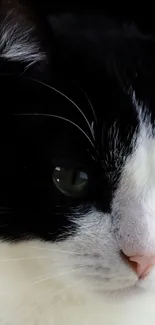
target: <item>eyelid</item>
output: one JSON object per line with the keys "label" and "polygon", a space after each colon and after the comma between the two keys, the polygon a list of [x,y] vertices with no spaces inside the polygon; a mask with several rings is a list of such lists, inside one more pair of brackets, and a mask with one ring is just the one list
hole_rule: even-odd
{"label": "eyelid", "polygon": [[71,157],[73,156],[65,157],[58,156],[56,157],[51,158],[51,163],[54,168],[57,166],[63,168],[70,168],[77,169],[83,171],[87,171],[88,173],[92,173],[93,170],[97,168],[96,167],[97,164],[89,160],[83,159],[85,160],[81,161],[77,158],[79,157]]}

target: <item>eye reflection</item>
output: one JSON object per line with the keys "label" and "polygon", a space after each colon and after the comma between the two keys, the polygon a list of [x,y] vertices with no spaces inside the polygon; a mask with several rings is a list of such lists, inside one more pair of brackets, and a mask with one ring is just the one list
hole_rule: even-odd
{"label": "eye reflection", "polygon": [[78,197],[80,197],[86,194],[88,187],[88,174],[85,172],[80,170],[68,168],[65,168],[57,166],[54,170],[52,175],[53,181],[58,190],[62,193],[67,196]]}

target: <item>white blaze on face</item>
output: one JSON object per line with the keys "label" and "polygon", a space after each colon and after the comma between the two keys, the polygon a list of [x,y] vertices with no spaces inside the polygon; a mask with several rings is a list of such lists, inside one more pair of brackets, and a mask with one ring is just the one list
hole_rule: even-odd
{"label": "white blaze on face", "polygon": [[119,242],[120,249],[122,249],[126,254],[131,256],[136,255],[147,255],[145,256],[155,255],[155,138],[153,134],[153,131],[149,116],[143,117],[141,109],[139,111],[139,116],[140,126],[139,131],[135,145],[135,148],[132,155],[127,160],[121,175],[120,181],[113,203],[113,211],[114,219],[117,225],[116,237]]}

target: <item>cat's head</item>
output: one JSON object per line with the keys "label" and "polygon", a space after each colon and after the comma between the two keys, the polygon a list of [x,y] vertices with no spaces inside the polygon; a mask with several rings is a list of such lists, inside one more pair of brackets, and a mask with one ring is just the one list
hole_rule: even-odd
{"label": "cat's head", "polygon": [[[14,21],[7,21],[6,27],[4,19],[1,28],[1,62],[4,62],[1,78],[1,93],[7,92],[0,124],[1,167],[0,214],[0,237],[12,245],[12,241],[20,242],[38,239],[50,251],[54,250],[61,270],[68,268],[72,273],[72,277],[83,279],[92,289],[103,292],[114,292],[140,288],[155,290],[155,266],[152,258],[155,254],[155,130],[154,122],[155,118],[153,87],[154,82],[153,73],[152,52],[154,48],[153,38],[142,34],[133,26],[120,26],[98,15],[95,21],[83,15],[78,26],[75,16],[60,19],[67,27],[55,32],[56,43],[54,56],[56,68],[51,69],[51,86],[38,79],[38,68],[28,75],[12,72],[9,76],[9,67],[10,61],[16,64],[21,61],[29,68],[33,62],[32,58],[38,62],[46,60],[35,38],[32,45],[31,29],[23,35]],[[73,31],[78,35],[76,39],[71,35],[67,24],[73,24]],[[55,17],[50,20],[56,29],[60,27]],[[52,266],[49,259],[46,265],[49,273]],[[95,34],[89,34],[90,23]],[[143,278],[144,273],[149,266],[150,272]],[[8,28],[13,28],[17,36],[15,39],[12,30]],[[83,20],[87,27],[83,32]],[[78,83],[72,82],[74,76]],[[71,46],[67,46],[69,37]],[[66,39],[61,37],[66,32]],[[79,270],[73,275],[75,269]]]}

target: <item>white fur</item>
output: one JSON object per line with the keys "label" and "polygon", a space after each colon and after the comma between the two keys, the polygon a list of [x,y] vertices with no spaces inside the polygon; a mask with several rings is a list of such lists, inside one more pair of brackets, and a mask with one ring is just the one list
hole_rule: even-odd
{"label": "white fur", "polygon": [[[11,244],[1,243],[0,256],[0,324],[15,325],[33,325],[35,324],[40,325],[44,324],[49,325],[92,325],[96,324],[100,325],[104,324],[109,325],[134,325],[142,325],[146,324],[153,325],[155,321],[155,310],[154,306],[155,298],[155,294],[148,293],[137,295],[130,295],[125,300],[121,298],[107,298],[101,293],[92,293],[86,279],[76,276],[69,264],[70,259],[69,254],[61,253],[55,251],[64,248],[64,244],[47,244],[36,241],[32,241],[28,243]],[[52,253],[51,249],[55,250]]]}
{"label": "white fur", "polygon": [[14,8],[8,12],[0,27],[0,57],[13,61],[18,61],[27,62],[28,66],[34,64],[39,61],[45,60],[45,53],[42,52],[40,48],[40,43],[37,38],[32,34],[35,32],[36,26],[30,22],[26,21],[25,17],[19,15]]}

